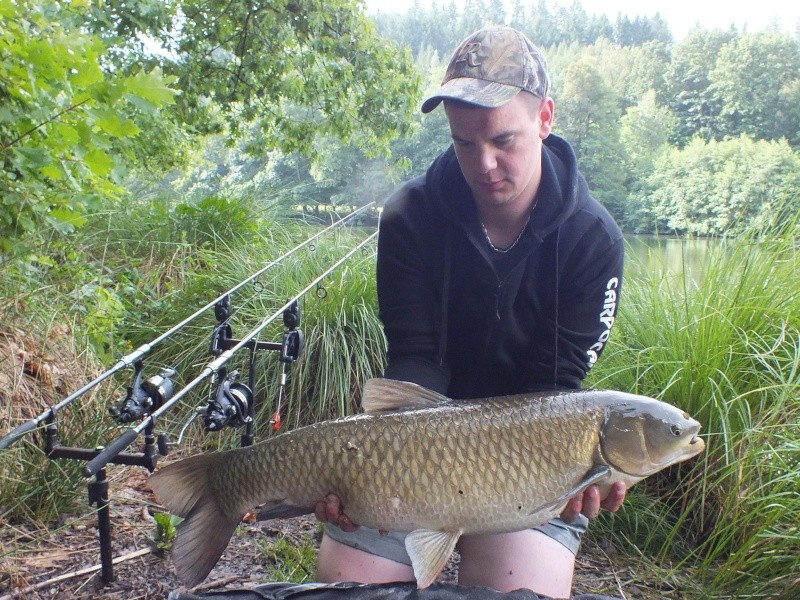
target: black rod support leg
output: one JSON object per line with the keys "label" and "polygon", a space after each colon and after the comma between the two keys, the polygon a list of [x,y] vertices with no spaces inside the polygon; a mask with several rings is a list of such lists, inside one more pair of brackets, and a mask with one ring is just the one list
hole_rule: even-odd
{"label": "black rod support leg", "polygon": [[106,476],[105,469],[100,469],[96,475],[94,480],[88,484],[89,504],[98,506],[98,529],[100,546],[101,574],[102,581],[106,584],[114,581],[111,539],[111,529],[108,491],[110,486]]}

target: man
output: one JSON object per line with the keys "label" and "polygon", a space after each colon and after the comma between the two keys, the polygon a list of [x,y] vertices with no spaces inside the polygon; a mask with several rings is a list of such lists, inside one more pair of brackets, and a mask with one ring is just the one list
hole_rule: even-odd
{"label": "man", "polygon": [[[389,344],[386,377],[414,382],[455,398],[476,398],[542,390],[577,389],[606,344],[618,303],[623,263],[623,236],[612,218],[590,195],[569,143],[551,134],[554,112],[545,60],[539,51],[523,34],[507,26],[481,29],[465,40],[452,57],[441,88],[421,105],[425,114],[443,103],[454,145],[435,160],[426,174],[405,184],[387,201],[380,225],[377,278],[380,312]],[[532,530],[496,535],[464,536],[460,542],[459,583],[508,591],[524,587],[554,597],[570,597],[575,555],[589,519],[603,509],[618,510],[626,491],[620,483],[601,501],[596,485],[569,503],[560,518]],[[322,581],[388,582],[414,579],[400,533],[383,534],[351,524],[334,496],[318,506],[318,516],[329,523],[320,548],[318,578]]]}

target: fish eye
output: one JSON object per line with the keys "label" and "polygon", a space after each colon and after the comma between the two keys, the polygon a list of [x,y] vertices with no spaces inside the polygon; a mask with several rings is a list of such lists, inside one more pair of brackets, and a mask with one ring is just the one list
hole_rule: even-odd
{"label": "fish eye", "polygon": [[682,430],[680,426],[676,424],[672,424],[674,425],[671,425],[671,431],[673,435],[677,437],[681,436],[682,432]]}

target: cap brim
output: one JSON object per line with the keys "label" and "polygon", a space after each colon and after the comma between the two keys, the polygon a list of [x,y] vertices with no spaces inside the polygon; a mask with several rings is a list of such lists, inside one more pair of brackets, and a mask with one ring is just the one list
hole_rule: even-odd
{"label": "cap brim", "polygon": [[424,101],[421,107],[422,113],[428,113],[437,107],[441,101],[450,99],[488,108],[495,108],[503,105],[509,101],[521,91],[521,87],[471,78],[455,78],[448,81],[433,95]]}

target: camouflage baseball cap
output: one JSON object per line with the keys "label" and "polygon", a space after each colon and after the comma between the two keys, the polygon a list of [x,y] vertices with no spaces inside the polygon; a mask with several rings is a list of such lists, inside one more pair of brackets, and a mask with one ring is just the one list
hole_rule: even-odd
{"label": "camouflage baseball cap", "polygon": [[452,99],[490,108],[501,106],[510,100],[520,91],[525,90],[541,98],[547,97],[549,89],[549,78],[543,53],[523,34],[512,27],[500,26],[480,29],[464,40],[452,56],[440,89],[423,103],[421,109],[424,114],[432,111],[442,100]]}

